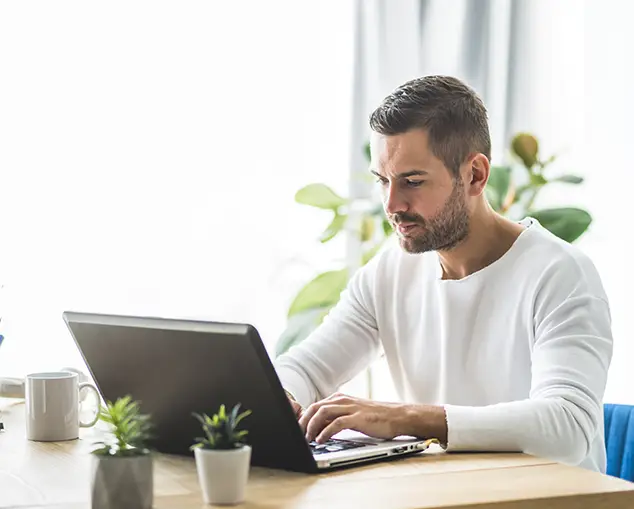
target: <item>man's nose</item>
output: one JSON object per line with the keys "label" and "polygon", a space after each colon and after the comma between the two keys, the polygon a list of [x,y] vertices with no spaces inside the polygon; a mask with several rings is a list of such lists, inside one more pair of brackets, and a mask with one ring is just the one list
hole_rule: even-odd
{"label": "man's nose", "polygon": [[397,186],[389,185],[384,192],[384,208],[387,215],[389,216],[393,215],[397,213],[402,213],[407,211],[408,205],[406,201],[398,190]]}

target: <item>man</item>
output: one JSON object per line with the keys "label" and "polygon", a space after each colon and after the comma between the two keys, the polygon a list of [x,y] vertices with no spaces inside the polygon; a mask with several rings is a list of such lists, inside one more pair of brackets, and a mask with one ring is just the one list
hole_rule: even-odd
{"label": "man", "polygon": [[[530,217],[516,224],[493,211],[483,195],[490,170],[490,139],[486,110],[480,98],[462,82],[452,77],[430,76],[407,82],[387,97],[371,116],[371,170],[382,189],[385,213],[396,230],[400,245],[385,250],[354,275],[336,307],[310,337],[278,359],[275,366],[309,440],[324,441],[342,429],[353,429],[382,439],[403,435],[438,438],[448,450],[521,451],[605,472],[602,401],[612,349],[609,303],[594,265],[578,249],[555,237]],[[368,366],[383,351],[402,403],[383,403],[335,394],[338,387]]]}

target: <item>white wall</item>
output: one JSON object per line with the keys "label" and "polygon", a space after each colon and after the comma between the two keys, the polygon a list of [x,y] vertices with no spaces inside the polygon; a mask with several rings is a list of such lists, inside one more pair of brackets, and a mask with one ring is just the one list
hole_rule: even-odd
{"label": "white wall", "polygon": [[629,21],[634,18],[634,2],[587,0],[584,4],[573,0],[539,1],[534,3],[538,30],[533,40],[536,72],[524,77],[530,90],[523,106],[525,123],[516,127],[539,133],[545,154],[558,153],[561,157],[552,170],[581,174],[587,179],[582,186],[554,186],[545,191],[538,204],[545,206],[580,206],[592,213],[594,221],[589,230],[577,243],[593,260],[601,276],[610,302],[613,321],[614,352],[604,401],[634,404],[634,373],[631,368],[634,351],[630,290],[634,285],[634,276],[630,269],[631,250],[634,246],[630,238],[630,217],[628,205],[634,184],[634,170],[630,153],[631,139],[634,134],[634,99],[632,85],[634,81],[634,36]]}
{"label": "white wall", "polygon": [[580,198],[587,202],[595,217],[595,223],[591,231],[581,244],[592,257],[600,271],[610,300],[613,318],[614,352],[606,393],[606,401],[634,404],[634,328],[631,293],[634,286],[633,259],[634,245],[632,238],[631,215],[632,191],[634,187],[634,167],[631,149],[634,135],[634,33],[630,24],[634,16],[634,2],[586,0],[585,19],[585,93],[580,102],[585,115],[585,139],[581,151],[588,181]]}
{"label": "white wall", "polygon": [[270,348],[284,328],[286,309],[297,288],[330,261],[342,255],[342,244],[320,247],[315,240],[330,218],[293,202],[295,190],[312,181],[325,181],[339,190],[346,190],[352,43],[352,2],[273,1],[191,2],[7,2],[0,4],[0,283],[4,283],[2,331],[6,337],[0,353],[0,375],[14,375],[81,362],[60,317],[64,308],[254,322]]}

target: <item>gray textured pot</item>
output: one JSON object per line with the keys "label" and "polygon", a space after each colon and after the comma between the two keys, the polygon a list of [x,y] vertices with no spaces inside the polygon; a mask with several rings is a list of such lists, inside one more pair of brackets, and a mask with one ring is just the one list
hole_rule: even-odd
{"label": "gray textured pot", "polygon": [[153,502],[153,463],[151,454],[129,457],[103,456],[93,454],[92,501],[92,509],[151,509]]}

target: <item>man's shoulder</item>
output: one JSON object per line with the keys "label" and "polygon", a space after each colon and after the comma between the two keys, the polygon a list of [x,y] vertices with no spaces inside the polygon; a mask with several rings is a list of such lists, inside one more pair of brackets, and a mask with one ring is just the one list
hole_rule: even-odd
{"label": "man's shoulder", "polygon": [[556,265],[560,267],[566,267],[582,271],[590,268],[594,269],[594,265],[589,256],[576,246],[560,238],[539,224],[531,226],[531,232],[530,240],[527,244],[525,254],[533,259],[535,263],[541,266]]}
{"label": "man's shoulder", "polygon": [[544,283],[555,285],[568,283],[575,286],[581,284],[586,286],[593,291],[597,291],[603,294],[603,288],[598,271],[590,257],[578,247],[558,237],[539,224],[530,227],[536,229],[531,232],[530,241],[526,243],[521,262],[531,265],[535,277],[540,273],[543,277],[539,278]]}

